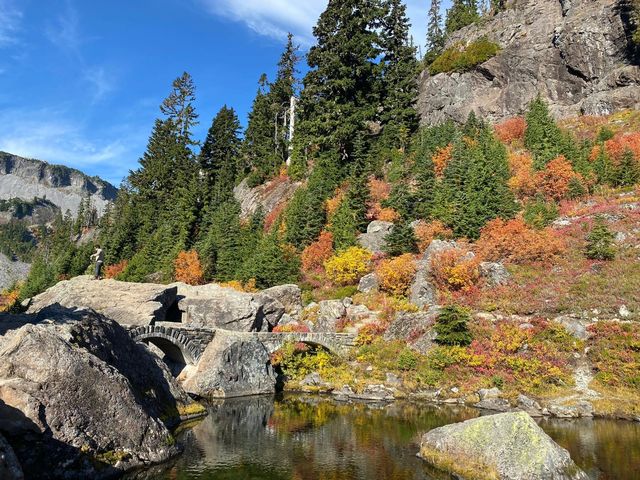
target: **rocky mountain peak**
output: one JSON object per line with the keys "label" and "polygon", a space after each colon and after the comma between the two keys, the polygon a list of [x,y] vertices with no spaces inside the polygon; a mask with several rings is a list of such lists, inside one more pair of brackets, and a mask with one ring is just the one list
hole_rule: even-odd
{"label": "rocky mountain peak", "polygon": [[640,107],[640,87],[639,48],[632,39],[634,29],[631,0],[516,0],[511,2],[506,10],[489,20],[466,27],[452,34],[447,41],[447,48],[461,48],[483,38],[500,45],[500,51],[496,56],[468,71],[431,75],[425,70],[420,79],[420,94],[418,105],[423,123],[432,124],[451,119],[462,123],[472,110],[490,120],[496,121],[522,114],[531,100],[540,95],[549,103],[552,111],[558,118],[582,114],[593,115],[608,114],[620,109]]}
{"label": "rocky mountain peak", "polygon": [[19,199],[27,201],[31,201],[35,198],[45,199],[58,207],[63,213],[68,210],[75,216],[82,200],[90,196],[92,204],[101,215],[109,202],[116,199],[117,189],[109,183],[96,177],[90,177],[79,171],[65,166],[53,165],[37,160],[24,158],[8,153],[0,152],[0,200]]}

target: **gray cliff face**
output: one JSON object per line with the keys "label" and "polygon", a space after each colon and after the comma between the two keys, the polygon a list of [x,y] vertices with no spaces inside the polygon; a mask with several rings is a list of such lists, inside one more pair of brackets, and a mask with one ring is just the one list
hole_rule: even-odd
{"label": "gray cliff face", "polygon": [[471,110],[494,122],[524,113],[529,103],[539,94],[549,102],[552,111],[558,118],[582,114],[603,115],[627,108],[640,108],[640,75],[638,47],[632,44],[628,0],[515,0],[506,11],[486,22],[467,27],[455,33],[448,39],[447,46],[464,45],[484,37],[499,44],[501,49],[498,55],[468,72],[432,75],[426,71],[421,75],[418,108],[424,124],[433,125],[450,119],[463,123]]}
{"label": "gray cliff face", "polygon": [[88,176],[77,170],[62,166],[48,164],[41,161],[24,158],[0,151],[0,199],[18,198],[23,200],[30,201],[36,197],[45,198],[57,206],[63,213],[69,210],[73,215],[77,214],[81,201],[89,195],[92,203],[100,215],[103,213],[108,203],[114,200],[118,190],[109,183],[97,178]]}

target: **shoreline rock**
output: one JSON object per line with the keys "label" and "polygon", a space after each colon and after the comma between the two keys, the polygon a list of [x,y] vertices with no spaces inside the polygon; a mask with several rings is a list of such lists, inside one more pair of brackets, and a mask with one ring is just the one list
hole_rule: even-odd
{"label": "shoreline rock", "polygon": [[536,423],[527,413],[520,412],[490,415],[434,429],[423,435],[419,456],[437,468],[465,477],[473,473],[473,478],[481,479],[518,480],[588,480],[588,476],[577,467],[566,450],[555,443]]}

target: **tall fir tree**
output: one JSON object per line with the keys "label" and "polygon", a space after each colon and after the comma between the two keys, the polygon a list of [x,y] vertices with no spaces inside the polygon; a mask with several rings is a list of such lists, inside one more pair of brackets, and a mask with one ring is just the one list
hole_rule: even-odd
{"label": "tall fir tree", "polygon": [[239,120],[234,109],[224,105],[214,119],[208,133],[199,156],[200,172],[204,179],[204,197],[206,202],[216,204],[227,200],[231,195],[238,172],[238,166],[241,143],[239,135],[241,129]]}
{"label": "tall fir tree", "polygon": [[446,28],[446,35],[450,35],[455,32],[478,21],[480,18],[478,10],[477,0],[453,0],[452,5],[447,12],[445,24]]}
{"label": "tall fir tree", "polygon": [[445,34],[443,28],[443,23],[441,11],[441,0],[431,0],[431,4],[428,16],[427,42],[426,46],[427,50],[425,62],[430,63],[444,50],[445,42]]}
{"label": "tall fir tree", "polygon": [[379,25],[382,11],[378,3],[367,0],[329,0],[328,6],[321,16],[313,31],[317,42],[310,50],[307,57],[310,70],[304,78],[304,89],[301,96],[301,116],[294,141],[297,162],[306,163],[305,152],[312,150],[320,153],[335,152],[330,158],[342,163],[349,159],[353,151],[353,140],[358,132],[365,131],[368,122],[375,120],[380,100],[378,91],[380,72],[378,58],[381,53],[377,29]]}
{"label": "tall fir tree", "polygon": [[259,185],[271,174],[277,161],[275,153],[274,128],[274,120],[272,114],[272,104],[270,98],[269,86],[266,74],[263,74],[259,81],[259,87],[248,117],[247,127],[242,145],[243,157],[243,163],[240,167],[241,173],[250,173],[248,180],[251,187]]}
{"label": "tall fir tree", "polygon": [[384,5],[384,13],[380,37],[380,46],[383,52],[382,65],[382,84],[383,88],[381,93],[383,108],[381,119],[384,130],[384,137],[391,147],[404,149],[410,137],[418,127],[418,115],[415,105],[417,94],[418,63],[416,59],[416,48],[411,45],[409,38],[410,22],[406,12],[406,5],[400,0],[387,0]]}

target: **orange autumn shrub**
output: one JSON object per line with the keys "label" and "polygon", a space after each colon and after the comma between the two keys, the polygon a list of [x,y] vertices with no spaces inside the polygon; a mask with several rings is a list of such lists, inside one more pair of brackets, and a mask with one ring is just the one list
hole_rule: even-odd
{"label": "orange autumn shrub", "polygon": [[259,291],[256,285],[256,279],[250,279],[245,283],[241,283],[243,282],[237,280],[233,280],[226,282],[220,283],[219,286],[225,288],[230,288],[237,291],[247,293],[255,293]]}
{"label": "orange autumn shrub", "polygon": [[204,283],[204,274],[198,254],[195,250],[190,251],[184,251],[180,252],[174,263],[175,273],[175,280],[191,285],[199,285]]}
{"label": "orange autumn shrub", "polygon": [[558,235],[550,228],[539,230],[529,228],[521,218],[506,221],[498,218],[490,222],[482,229],[480,238],[476,243],[477,254],[486,261],[503,261],[516,264],[523,264],[535,262],[547,262],[557,255],[564,251],[565,247],[564,243]]}
{"label": "orange autumn shrub", "polygon": [[392,259],[386,259],[381,261],[376,269],[376,274],[378,278],[381,290],[395,296],[405,296],[408,292],[415,277],[417,270],[413,255],[409,254],[405,254]]}
{"label": "orange autumn shrub", "polygon": [[128,264],[128,260],[124,260],[116,264],[107,266],[105,269],[105,278],[110,279],[115,279],[119,275],[127,268]]}
{"label": "orange autumn shrub", "polygon": [[[636,160],[640,161],[640,132],[634,132],[625,134],[621,133],[616,134],[613,138],[605,142],[604,146],[606,153],[613,163],[617,165],[621,161],[622,157],[627,150],[631,151],[636,159]],[[590,157],[590,161],[595,161],[601,152],[601,145],[597,145],[593,147]]]}
{"label": "orange autumn shrub", "polygon": [[377,212],[375,219],[380,221],[393,222],[397,221],[399,218],[399,214],[392,208],[380,208]]}
{"label": "orange autumn shrub", "polygon": [[11,290],[6,290],[0,293],[0,312],[9,312],[17,304],[20,297],[20,293],[21,287],[19,286]]}
{"label": "orange autumn shrub", "polygon": [[287,206],[288,202],[284,201],[279,204],[270,212],[265,216],[263,224],[264,224],[264,232],[269,232],[276,223],[281,217],[282,213],[283,213]]}
{"label": "orange autumn shrub", "polygon": [[533,171],[533,162],[532,157],[528,154],[511,154],[509,157],[509,164],[512,177],[509,180],[508,184],[511,189],[519,199],[526,199],[534,196],[536,192],[536,184]]}
{"label": "orange autumn shrub", "polygon": [[514,117],[496,125],[495,130],[496,135],[500,141],[506,144],[510,144],[516,141],[525,139],[524,138],[526,127],[526,123],[524,117]]}
{"label": "orange autumn shrub", "polygon": [[558,201],[567,197],[572,179],[577,178],[582,184],[582,179],[580,175],[575,172],[570,162],[564,156],[560,156],[548,163],[545,169],[537,173],[534,178],[537,192],[542,193],[546,198]]}
{"label": "orange autumn shrub", "polygon": [[342,202],[346,194],[347,188],[347,184],[343,184],[343,185],[336,189],[335,193],[333,197],[326,200],[325,205],[325,209],[329,218],[333,216],[333,215],[337,210]]}
{"label": "orange autumn shrub", "polygon": [[309,273],[321,273],[324,268],[323,266],[325,261],[329,259],[333,254],[333,233],[326,231],[322,231],[317,241],[311,244],[304,249],[301,255],[302,271]]}
{"label": "orange autumn shrub", "polygon": [[371,177],[369,181],[369,188],[370,198],[368,206],[367,217],[369,220],[394,221],[397,219],[396,213],[391,209],[384,208],[381,206],[383,202],[389,198],[391,187],[391,183]]}
{"label": "orange autumn shrub", "polygon": [[453,149],[453,144],[450,144],[442,148],[438,148],[432,158],[432,160],[434,167],[435,173],[437,177],[442,177],[446,168],[452,157]]}
{"label": "orange autumn shrub", "polygon": [[436,284],[440,288],[455,291],[461,290],[474,285],[478,280],[480,276],[479,269],[479,262],[475,257],[465,250],[458,248],[454,248],[435,253],[432,258],[430,268],[431,274]]}
{"label": "orange autumn shrub", "polygon": [[414,230],[418,243],[419,250],[422,254],[427,249],[434,239],[448,239],[453,238],[453,231],[445,226],[441,221],[436,220],[431,222],[420,221]]}

